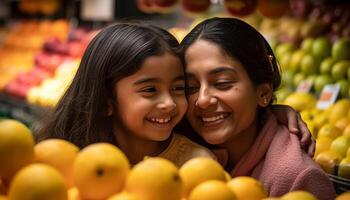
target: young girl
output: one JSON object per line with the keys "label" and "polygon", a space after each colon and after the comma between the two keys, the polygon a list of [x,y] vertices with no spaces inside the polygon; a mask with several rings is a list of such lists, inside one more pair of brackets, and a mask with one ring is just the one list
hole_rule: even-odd
{"label": "young girl", "polygon": [[280,196],[292,190],[306,190],[314,194],[321,200],[329,200],[335,197],[334,189],[328,177],[316,163],[301,150],[298,138],[289,131],[286,126],[279,124],[275,116],[270,110],[270,106],[273,100],[273,92],[279,87],[281,79],[275,58],[271,49],[267,42],[261,34],[248,24],[240,20],[232,18],[213,18],[204,21],[197,25],[183,40],[180,45],[182,58],[186,64],[188,105],[187,118],[189,123],[200,137],[218,151],[218,158],[233,177],[240,176],[251,176],[261,181],[271,196]]}
{"label": "young girl", "polygon": [[162,29],[154,27],[128,23],[118,23],[102,29],[91,42],[85,51],[75,78],[65,94],[61,99],[49,120],[40,132],[48,137],[62,138],[70,141],[82,148],[90,144],[98,142],[107,142],[115,144],[125,153],[132,164],[139,162],[146,156],[159,156],[169,159],[179,166],[192,157],[202,156],[216,158],[209,150],[191,141],[182,135],[172,134],[172,129],[183,117],[187,108],[187,103],[184,90],[185,86],[184,73],[181,61],[175,53],[178,43],[172,35]]}

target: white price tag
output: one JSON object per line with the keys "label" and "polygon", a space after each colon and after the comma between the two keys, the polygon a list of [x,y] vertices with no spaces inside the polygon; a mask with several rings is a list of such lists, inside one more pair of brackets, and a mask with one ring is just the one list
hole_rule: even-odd
{"label": "white price tag", "polygon": [[309,93],[311,90],[313,83],[311,80],[304,80],[300,82],[296,90],[296,92],[298,92]]}
{"label": "white price tag", "polygon": [[81,5],[81,17],[83,20],[102,21],[109,21],[113,20],[114,16],[115,2],[115,0],[82,0]]}
{"label": "white price tag", "polygon": [[319,97],[317,104],[317,108],[320,109],[327,109],[330,105],[334,104],[335,101],[339,93],[340,89],[340,85],[338,84],[328,84],[327,86],[326,84],[322,91]]}

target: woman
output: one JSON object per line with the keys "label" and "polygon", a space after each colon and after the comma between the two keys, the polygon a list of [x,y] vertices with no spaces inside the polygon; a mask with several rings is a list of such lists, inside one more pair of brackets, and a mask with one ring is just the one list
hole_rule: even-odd
{"label": "woman", "polygon": [[261,181],[271,196],[280,196],[292,190],[300,189],[309,191],[321,199],[333,199],[335,195],[332,185],[327,176],[315,162],[301,150],[297,136],[289,132],[288,128],[278,122],[274,113],[269,110],[274,98],[273,93],[279,87],[281,79],[278,67],[271,48],[261,34],[248,24],[240,20],[232,18],[213,18],[204,21],[197,25],[183,40],[180,45],[180,54],[186,66],[188,107],[186,116],[189,123],[205,142],[211,145],[211,148],[219,149],[217,155],[219,159],[232,176],[251,176]]}

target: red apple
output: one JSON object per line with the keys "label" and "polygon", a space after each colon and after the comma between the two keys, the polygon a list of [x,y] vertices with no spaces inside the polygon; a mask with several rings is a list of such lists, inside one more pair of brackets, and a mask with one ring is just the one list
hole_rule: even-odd
{"label": "red apple", "polygon": [[233,15],[240,16],[245,16],[251,14],[255,9],[257,5],[257,0],[225,0],[224,2],[226,10],[231,14]]}
{"label": "red apple", "polygon": [[289,9],[289,2],[285,0],[259,0],[258,7],[257,5],[257,10],[264,16],[272,18],[276,18],[280,17],[286,13]]}
{"label": "red apple", "polygon": [[211,4],[210,0],[181,0],[181,4],[183,8],[184,9],[189,12],[192,13],[197,13],[204,12],[208,10]]}

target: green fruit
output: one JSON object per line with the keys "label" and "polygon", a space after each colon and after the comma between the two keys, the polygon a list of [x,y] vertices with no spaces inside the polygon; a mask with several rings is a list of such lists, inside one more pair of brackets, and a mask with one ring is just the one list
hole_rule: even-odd
{"label": "green fruit", "polygon": [[348,97],[349,86],[349,82],[347,80],[343,79],[341,80],[339,80],[335,83],[339,84],[340,88],[339,94],[341,98],[342,97],[343,98]]}
{"label": "green fruit", "polygon": [[330,75],[326,75],[322,74],[324,75],[320,75],[316,77],[315,81],[314,88],[317,93],[320,93],[325,85],[330,84],[334,83],[333,82],[333,80]]}
{"label": "green fruit", "polygon": [[292,52],[287,52],[282,55],[279,63],[282,70],[287,70],[289,67],[290,60],[292,56]]}
{"label": "green fruit", "polygon": [[290,89],[286,87],[285,87],[278,89],[275,93],[277,101],[278,102],[282,103],[288,96],[292,93]]}
{"label": "green fruit", "polygon": [[316,39],[315,40],[312,44],[312,55],[318,58],[320,58],[322,59],[330,56],[331,54],[331,50],[332,46],[330,42],[324,37],[320,37]]}
{"label": "green fruit", "polygon": [[312,48],[314,39],[312,38],[307,38],[303,40],[301,44],[301,49],[304,51],[308,53],[311,53],[312,52]]}
{"label": "green fruit", "polygon": [[283,54],[285,54],[287,52],[291,52],[295,50],[296,48],[294,44],[290,43],[281,43],[283,44],[279,44],[276,48],[276,56],[279,61]]}
{"label": "green fruit", "polygon": [[335,61],[332,57],[329,57],[325,59],[321,62],[320,69],[320,73],[323,74],[329,74],[329,75],[331,74],[332,66],[334,65]]}
{"label": "green fruit", "polygon": [[293,82],[293,86],[296,87],[299,85],[301,81],[306,79],[306,78],[305,74],[301,73],[298,73],[294,75]]}
{"label": "green fruit", "polygon": [[349,40],[345,38],[341,38],[334,43],[332,47],[332,56],[335,60],[339,60],[350,59],[350,40]]}
{"label": "green fruit", "polygon": [[293,72],[289,70],[285,71],[282,74],[282,84],[283,86],[287,86],[291,87],[293,86],[294,72]]}
{"label": "green fruit", "polygon": [[316,74],[318,73],[318,69],[319,63],[318,59],[309,54],[306,54],[302,59],[300,65],[300,69],[303,74],[307,75]]}
{"label": "green fruit", "polygon": [[341,60],[343,61],[339,61],[334,64],[332,68],[331,74],[334,80],[339,80],[345,78],[347,74],[348,70],[350,66],[350,62],[345,60]]}
{"label": "green fruit", "polygon": [[300,68],[300,64],[303,57],[304,57],[305,53],[303,50],[298,50],[294,52],[293,53],[291,59],[290,58],[289,69],[292,70],[294,72],[299,72]]}

